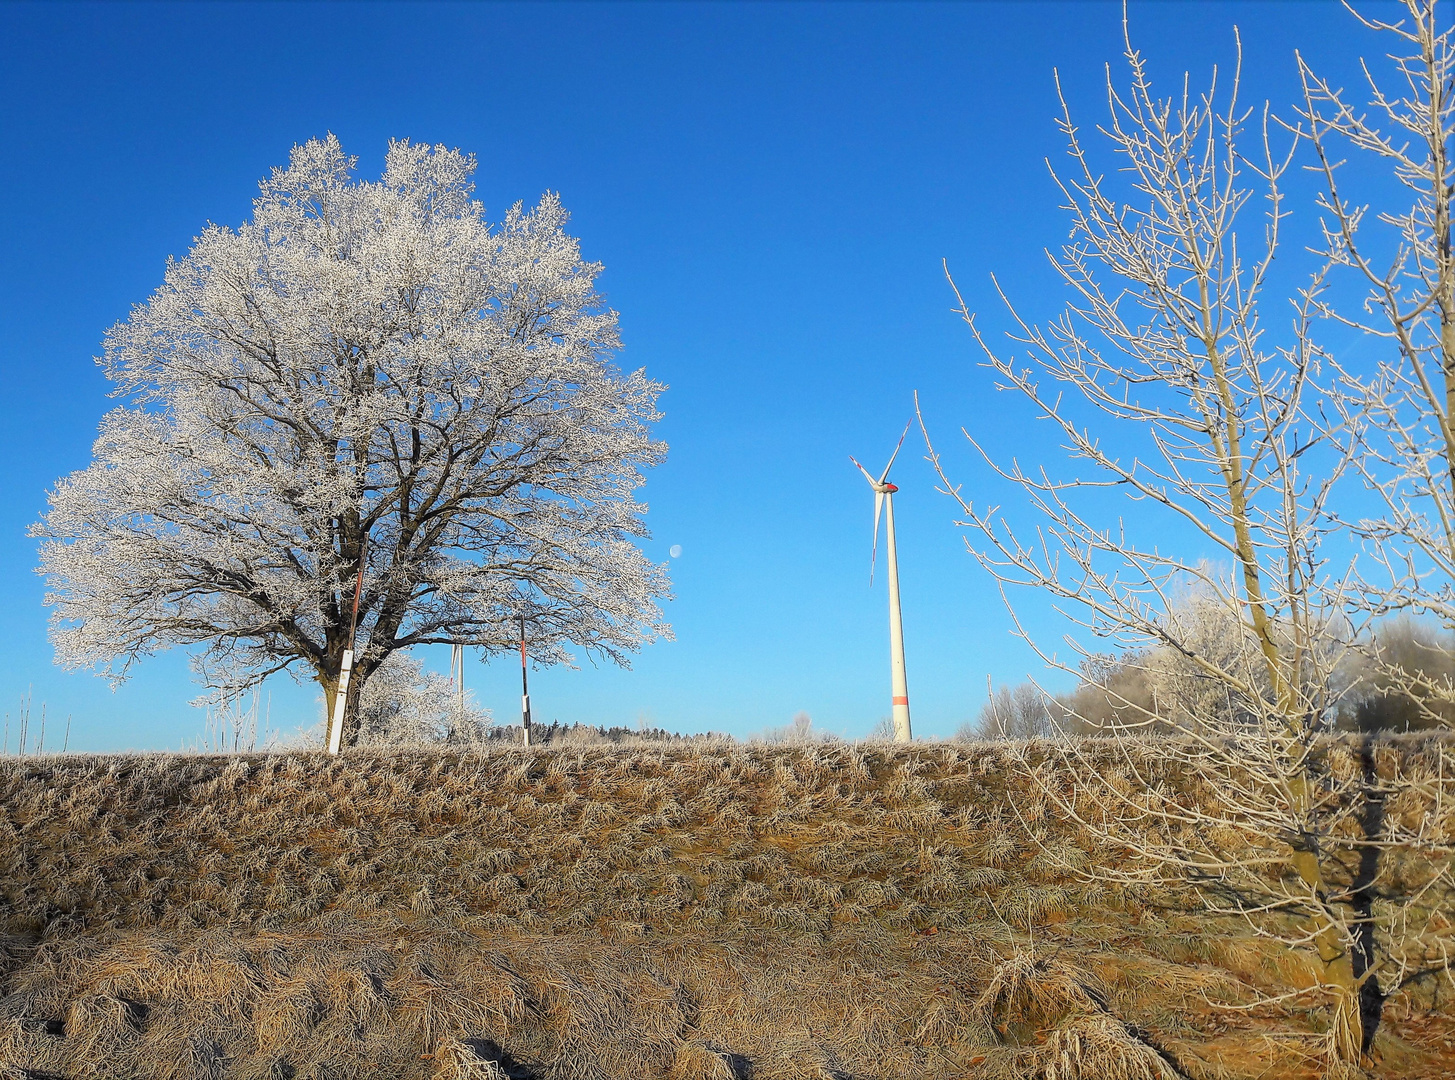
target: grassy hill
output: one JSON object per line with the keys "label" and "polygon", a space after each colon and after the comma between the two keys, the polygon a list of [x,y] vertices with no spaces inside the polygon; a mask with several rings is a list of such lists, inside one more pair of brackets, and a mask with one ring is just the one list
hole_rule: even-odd
{"label": "grassy hill", "polygon": [[[1319,1014],[1294,1005],[1222,1008],[1308,980],[1299,958],[1200,912],[1191,893],[1120,890],[1083,884],[1072,868],[1113,856],[1053,816],[996,745],[750,747],[695,744],[654,747],[502,748],[482,752],[14,758],[0,761],[0,1076],[316,1080],[374,1077],[731,1080],[962,1077],[1120,1078],[1314,1076]],[[1382,1076],[1455,1076],[1455,1025],[1439,995],[1393,997],[1379,1038]]]}

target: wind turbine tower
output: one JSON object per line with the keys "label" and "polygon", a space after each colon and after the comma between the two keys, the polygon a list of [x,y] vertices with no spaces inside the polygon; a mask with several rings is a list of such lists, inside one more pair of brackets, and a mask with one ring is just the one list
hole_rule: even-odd
{"label": "wind turbine tower", "polygon": [[908,423],[885,469],[877,481],[851,454],[850,461],[861,471],[875,493],[874,545],[871,551],[871,586],[877,554],[878,527],[881,510],[885,511],[888,584],[893,726],[895,742],[911,742],[912,734],[908,697],[898,577],[896,543],[892,497],[898,488],[887,480],[890,471],[909,429]]}

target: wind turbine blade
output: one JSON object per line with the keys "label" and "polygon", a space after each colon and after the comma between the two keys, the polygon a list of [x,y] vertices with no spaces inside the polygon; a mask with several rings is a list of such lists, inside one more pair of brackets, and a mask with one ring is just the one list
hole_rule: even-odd
{"label": "wind turbine blade", "polygon": [[874,579],[874,572],[877,559],[877,536],[881,512],[885,495],[882,491],[876,491],[873,546],[871,550],[871,587]]}
{"label": "wind turbine blade", "polygon": [[879,481],[880,485],[886,481],[893,464],[901,448],[910,427],[913,421],[906,423],[906,427]]}
{"label": "wind turbine blade", "polygon": [[850,459],[853,464],[854,464],[870,483],[872,485],[876,484],[872,476],[863,465],[858,462],[851,454]]}

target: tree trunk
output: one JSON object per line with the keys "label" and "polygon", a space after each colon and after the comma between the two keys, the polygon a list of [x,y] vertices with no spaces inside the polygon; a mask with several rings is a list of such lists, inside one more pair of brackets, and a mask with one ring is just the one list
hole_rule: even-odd
{"label": "tree trunk", "polygon": [[[1276,706],[1286,725],[1301,712],[1284,653],[1274,635],[1261,582],[1261,568],[1252,539],[1253,527],[1246,502],[1244,464],[1233,396],[1226,378],[1222,354],[1209,342],[1208,352],[1228,422],[1228,437],[1223,452],[1225,482],[1229,500],[1237,557],[1242,571],[1244,594],[1254,631],[1276,701]],[[1334,1053],[1340,1063],[1359,1064],[1363,1055],[1363,1030],[1359,989],[1349,935],[1322,907],[1326,891],[1317,851],[1295,849],[1293,861],[1300,878],[1315,899],[1311,925],[1320,966],[1319,979],[1335,998],[1330,1022]],[[1289,776],[1295,819],[1301,822],[1308,816],[1311,804],[1305,775]],[[1287,732],[1300,746],[1302,733],[1290,727]],[[1302,762],[1294,762],[1293,768],[1302,770]]]}
{"label": "tree trunk", "polygon": [[1319,961],[1318,976],[1321,984],[1333,998],[1330,1032],[1335,1058],[1342,1063],[1358,1065],[1362,1061],[1364,1052],[1363,1023],[1358,978],[1355,973],[1352,944],[1342,927],[1320,907],[1324,894],[1322,872],[1316,852],[1296,851],[1293,862],[1300,878],[1316,897],[1315,908],[1310,920]]}
{"label": "tree trunk", "polygon": [[340,747],[352,747],[358,744],[361,733],[360,701],[364,678],[356,671],[350,682],[343,720],[343,732]]}
{"label": "tree trunk", "polygon": [[324,726],[324,744],[327,745],[337,692],[337,679],[330,680],[319,674],[317,680],[323,692],[324,700],[324,710],[323,714]]}
{"label": "tree trunk", "polygon": [[[359,664],[356,658],[351,670],[344,713],[340,749],[357,745],[361,730],[361,719],[359,713],[362,689],[372,668],[366,668]],[[325,662],[330,670],[320,671],[315,677],[322,690],[324,698],[324,715],[325,749],[332,732],[332,722],[342,675],[343,651],[341,647],[336,650],[330,647]]]}
{"label": "tree trunk", "polygon": [[1347,952],[1332,965],[1325,965],[1322,977],[1324,986],[1329,989],[1334,999],[1331,1020],[1331,1034],[1334,1056],[1340,1063],[1359,1066],[1364,1059],[1362,1009],[1359,991],[1353,975],[1351,963]]}

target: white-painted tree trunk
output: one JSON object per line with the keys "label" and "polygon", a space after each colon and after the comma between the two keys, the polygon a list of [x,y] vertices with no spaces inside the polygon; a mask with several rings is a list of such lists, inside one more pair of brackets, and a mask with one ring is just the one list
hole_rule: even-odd
{"label": "white-painted tree trunk", "polygon": [[351,671],[354,657],[352,649],[346,649],[343,654],[339,682],[334,701],[334,708],[329,727],[328,752],[335,755],[340,752]]}

